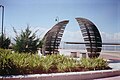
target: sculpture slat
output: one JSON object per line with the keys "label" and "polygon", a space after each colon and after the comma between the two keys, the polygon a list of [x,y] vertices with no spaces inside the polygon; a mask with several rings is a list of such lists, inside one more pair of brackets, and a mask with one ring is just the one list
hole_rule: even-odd
{"label": "sculpture slat", "polygon": [[82,34],[84,38],[84,41],[88,44],[84,44],[86,45],[86,50],[87,48],[88,55],[90,58],[97,57],[100,55],[102,44],[102,42],[100,34],[97,28],[90,20],[83,18],[76,18],[77,22],[79,23]]}
{"label": "sculpture slat", "polygon": [[66,26],[67,25],[69,21],[67,20],[59,22],[56,24],[56,25],[52,27],[53,28],[49,30],[45,35],[43,39],[44,43],[43,41],[42,52],[42,54],[46,55],[47,54],[54,54],[58,53],[58,48],[60,44],[61,39]]}

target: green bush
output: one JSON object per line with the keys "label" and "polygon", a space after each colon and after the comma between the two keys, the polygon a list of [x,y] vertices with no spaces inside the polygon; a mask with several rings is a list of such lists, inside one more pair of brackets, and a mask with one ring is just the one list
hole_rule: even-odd
{"label": "green bush", "polygon": [[16,35],[16,37],[14,39],[16,43],[12,45],[14,46],[13,47],[14,51],[19,52],[24,52],[29,53],[27,52],[31,53],[35,53],[40,46],[41,48],[42,42],[43,41],[38,40],[40,39],[36,37],[36,32],[38,31],[32,32],[29,27],[28,25],[24,32],[23,29],[19,35],[18,35],[17,31],[13,28]]}
{"label": "green bush", "polygon": [[0,49],[0,75],[4,75],[15,74],[17,72],[16,69],[17,71],[16,66],[13,62],[12,55],[11,56],[11,51],[7,50]]}
{"label": "green bush", "polygon": [[89,70],[104,69],[108,68],[108,66],[107,62],[100,58],[88,59],[82,59],[78,61],[74,59],[68,57],[62,56],[64,55],[55,54],[43,56],[41,57],[36,54],[24,53],[13,53],[9,50],[0,49],[0,75],[4,75],[19,74],[36,74],[34,73],[39,74],[44,73],[61,72],[65,72],[80,71]]}
{"label": "green bush", "polygon": [[103,60],[103,58],[89,58],[85,59],[87,58],[82,58],[80,61],[82,67],[92,70],[103,69],[108,68],[108,64],[107,61]]}
{"label": "green bush", "polygon": [[20,53],[22,54],[16,53],[12,53],[11,51],[7,50],[0,49],[0,75],[16,74],[25,74],[36,73],[38,69],[40,74],[40,70],[41,71],[43,67],[41,67],[42,65],[40,61],[41,58],[37,55],[30,54]]}
{"label": "green bush", "polygon": [[[35,61],[36,61],[38,60],[34,58],[37,58],[35,57],[37,56],[33,57],[32,55],[28,54],[23,54],[25,53],[19,54],[20,53],[15,53],[13,56],[14,63],[16,64],[17,69],[19,69],[19,73],[23,74],[28,73],[33,73],[32,68],[33,70],[36,66],[37,69],[37,66]],[[33,60],[34,60],[35,60],[34,62]],[[39,64],[39,63],[38,62],[38,64]]]}
{"label": "green bush", "polygon": [[11,40],[5,36],[5,34],[1,35],[0,36],[0,48],[7,49],[8,49],[11,42]]}
{"label": "green bush", "polygon": [[[71,71],[71,68],[74,68],[72,67],[76,65],[73,65],[77,62],[76,61],[72,59],[66,57],[62,55],[56,54],[51,54],[53,55],[48,55],[44,58],[42,62],[43,62],[43,70],[47,71],[45,72],[60,72]],[[63,68],[63,66],[64,66],[64,67]],[[55,71],[53,71],[53,70],[54,70]]]}

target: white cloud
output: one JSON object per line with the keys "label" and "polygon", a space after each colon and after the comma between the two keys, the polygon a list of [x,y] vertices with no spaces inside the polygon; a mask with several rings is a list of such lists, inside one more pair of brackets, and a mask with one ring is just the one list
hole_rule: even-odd
{"label": "white cloud", "polygon": [[[69,31],[65,29],[62,39],[62,41],[66,41],[70,42],[68,41],[75,42],[84,42],[82,34],[80,30],[74,31]],[[102,40],[104,42],[111,42],[120,43],[120,32],[116,33],[111,34],[113,33],[111,33],[101,32]],[[52,28],[40,27],[32,27],[30,28],[33,32],[37,30],[38,30],[37,35],[39,37],[42,39],[47,32],[47,31],[51,29]],[[15,37],[15,34],[12,27],[8,29],[6,29],[6,35],[12,39]],[[18,33],[22,32],[20,31],[23,30],[27,27],[24,27],[24,29],[16,29]]]}
{"label": "white cloud", "polygon": [[[36,33],[38,37],[40,37],[42,39],[44,36],[48,32],[48,30],[50,30],[50,28],[48,29],[46,27],[35,27],[35,28],[34,27],[31,27],[31,29],[34,33],[36,31],[38,32]],[[38,30],[38,31],[37,30]]]}
{"label": "white cloud", "polygon": [[[42,39],[43,38],[45,34],[49,29],[48,29],[45,27],[30,27],[30,31],[31,29],[33,33],[34,32],[36,31],[38,32],[36,34],[38,38]],[[8,29],[6,29],[5,33],[6,31],[6,35],[8,38],[9,36],[12,41],[13,42],[15,41],[12,39],[16,37],[14,36],[16,36],[14,31],[12,27]],[[17,30],[18,36],[20,32],[21,34],[21,30],[25,30],[27,28],[25,27],[22,29],[16,29],[15,27],[16,32]],[[39,31],[37,31],[37,30],[38,30]]]}
{"label": "white cloud", "polygon": [[83,42],[83,38],[80,30],[76,31],[65,31],[63,36],[62,41],[67,41],[70,42],[68,41],[75,42]]}
{"label": "white cloud", "polygon": [[101,34],[103,42],[111,42],[120,43],[120,32],[111,34],[112,33],[101,32]]}

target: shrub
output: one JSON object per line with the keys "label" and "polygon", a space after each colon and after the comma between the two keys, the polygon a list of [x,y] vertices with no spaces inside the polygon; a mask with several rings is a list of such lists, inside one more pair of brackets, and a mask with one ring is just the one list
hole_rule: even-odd
{"label": "shrub", "polygon": [[38,73],[37,69],[38,71],[39,69],[39,73],[42,72],[42,67],[43,69],[42,64],[40,60],[42,59],[37,55],[30,54],[28,53],[29,54],[21,53],[23,54],[15,53],[15,55],[13,55],[13,59],[15,64],[16,64],[18,70],[19,68],[19,73],[22,74],[27,74],[36,73],[36,70]]}
{"label": "shrub", "polygon": [[73,69],[76,69],[78,65],[76,61],[72,59],[68,59],[64,60],[61,64],[60,62],[57,66],[59,72],[67,72],[65,71],[69,72],[68,71],[70,72],[75,70]]}
{"label": "shrub", "polygon": [[13,62],[12,57],[12,55],[10,53],[12,52],[8,50],[6,50],[0,49],[0,75],[5,75],[14,74],[17,72],[16,69],[17,71],[16,66]]}
{"label": "shrub", "polygon": [[4,35],[6,34],[4,34],[0,36],[0,48],[7,49],[8,49],[10,44],[11,40]]}
{"label": "shrub", "polygon": [[108,64],[107,61],[106,61],[101,58],[82,58],[80,61],[82,67],[86,68],[91,70],[102,69],[108,68]]}
{"label": "shrub", "polygon": [[22,52],[31,53],[35,53],[37,50],[37,48],[41,47],[42,43],[40,42],[39,38],[36,37],[36,32],[37,32],[36,30],[33,34],[29,27],[28,25],[24,32],[23,29],[20,34],[21,35],[18,35],[16,30],[13,28],[16,35],[15,39],[14,39],[16,43],[14,44],[13,45],[13,49],[17,52]]}
{"label": "shrub", "polygon": [[105,61],[101,58],[86,59],[82,59],[78,61],[77,61],[74,59],[57,54],[48,55],[44,57],[43,56],[41,57],[36,54],[24,53],[20,53],[22,54],[15,52],[17,53],[13,53],[9,50],[0,49],[0,75],[4,75],[19,74],[36,74],[34,73],[39,74],[44,73],[61,72],[67,72],[78,71],[91,70],[102,69],[106,69],[108,66],[107,62]]}

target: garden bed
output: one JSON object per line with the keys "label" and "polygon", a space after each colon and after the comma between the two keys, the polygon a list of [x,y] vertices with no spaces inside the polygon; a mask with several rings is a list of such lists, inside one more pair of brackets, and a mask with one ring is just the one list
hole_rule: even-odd
{"label": "garden bed", "polygon": [[0,49],[0,75],[4,76],[5,75],[18,75],[35,74],[41,74],[56,73],[73,72],[89,71],[94,70],[94,71],[97,70],[102,70],[111,69],[108,65],[107,61],[106,61],[101,58],[94,58],[92,59],[88,58],[84,58],[79,60],[75,60],[71,58],[63,56],[64,55],[54,54],[45,56],[47,57],[41,56],[41,57],[36,54],[22,53],[12,53],[11,51],[7,50]]}

